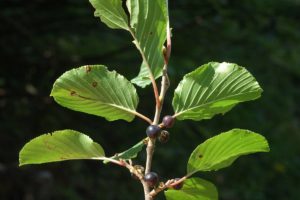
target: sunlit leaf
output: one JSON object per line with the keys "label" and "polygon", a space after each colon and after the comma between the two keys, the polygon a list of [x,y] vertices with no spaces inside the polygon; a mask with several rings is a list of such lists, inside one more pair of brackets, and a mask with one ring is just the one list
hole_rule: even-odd
{"label": "sunlit leaf", "polygon": [[[140,72],[139,72],[138,76],[131,80],[131,82],[139,86],[140,87],[144,88],[151,83],[151,79],[149,77],[149,71],[146,65],[145,66],[145,62],[143,62],[141,66]],[[155,78],[157,78],[161,76],[162,74],[160,71],[159,73],[155,73]]]}
{"label": "sunlit leaf", "polygon": [[218,170],[222,168],[230,166],[239,156],[245,155],[258,152],[269,152],[269,146],[267,140],[263,136],[253,132],[246,130],[238,129],[234,129],[227,132],[222,133],[218,135],[207,140],[196,148],[191,155],[188,162],[187,169],[188,173],[193,173],[199,171],[205,171]]}
{"label": "sunlit leaf", "polygon": [[223,63],[211,62],[200,67],[194,71],[184,76],[183,80],[179,84],[175,91],[174,97],[172,102],[176,118],[180,120],[189,119],[195,120],[210,119],[216,114],[225,113],[231,109],[237,104],[241,102],[257,99],[261,96],[262,90],[253,76],[244,68],[232,63]]}
{"label": "sunlit leaf", "polygon": [[129,29],[129,25],[128,18],[123,8],[122,7],[122,1],[120,0],[89,0],[92,5],[95,9],[94,15],[98,18],[99,16],[103,23],[104,23],[111,28],[118,28],[127,30]]}
{"label": "sunlit leaf", "polygon": [[163,45],[166,40],[166,30],[168,17],[167,14],[167,8],[166,1],[140,0],[127,0],[131,3],[128,3],[129,12],[131,13],[130,22],[133,31],[132,33],[134,37],[134,42],[137,47],[144,56],[143,64],[141,65],[141,69],[139,74],[132,82],[142,87],[144,87],[151,83],[149,76],[149,69],[145,68],[145,66],[149,65],[154,76],[156,78],[162,75],[162,69],[164,64],[163,53]]}
{"label": "sunlit leaf", "polygon": [[125,78],[114,71],[108,71],[105,66],[97,65],[91,65],[73,69],[68,71],[58,78],[54,84],[51,94],[54,97],[55,101],[61,105],[73,110],[104,117],[108,120],[111,121],[119,119],[123,119],[129,121],[133,120],[138,102],[138,98],[135,87]]}
{"label": "sunlit leaf", "polygon": [[218,193],[216,187],[212,183],[200,178],[191,178],[184,181],[183,189],[177,190],[170,189],[164,192],[167,200],[217,200],[218,198]]}
{"label": "sunlit leaf", "polygon": [[[166,40],[167,20],[168,20],[167,7],[167,1],[139,0],[127,0],[122,8],[122,0],[89,0],[95,9],[95,16],[100,17],[103,22],[112,28],[120,28],[129,31],[134,40],[133,42],[142,55],[143,61],[138,76],[131,81],[141,87],[145,87],[151,83],[149,76],[150,70],[154,77],[157,78],[161,76],[164,63],[163,54],[163,46]],[[128,10],[129,18],[126,14],[125,9]]]}
{"label": "sunlit leaf", "polygon": [[30,164],[39,164],[53,162],[69,160],[84,159],[100,159],[105,156],[104,151],[100,145],[96,143],[88,136],[76,131],[70,130],[62,130],[60,131],[56,131],[52,133],[42,135],[33,139],[24,146],[20,152],[19,157],[19,162],[20,166]]}

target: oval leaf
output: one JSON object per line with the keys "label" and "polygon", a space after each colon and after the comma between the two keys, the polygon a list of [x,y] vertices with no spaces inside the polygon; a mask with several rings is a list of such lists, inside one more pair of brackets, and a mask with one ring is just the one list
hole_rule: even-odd
{"label": "oval leaf", "polygon": [[216,114],[225,113],[234,107],[237,103],[256,99],[261,96],[262,90],[253,76],[244,68],[232,63],[224,63],[211,62],[200,67],[194,71],[184,76],[183,80],[179,84],[175,92],[172,104],[175,111],[176,118],[180,120],[189,119],[195,120],[210,119]]}
{"label": "oval leaf", "polygon": [[[163,52],[163,46],[166,40],[166,32],[168,16],[167,9],[167,1],[139,0],[127,0],[125,5],[121,3],[125,1],[117,0],[89,0],[95,9],[95,16],[100,17],[103,22],[111,28],[119,28],[124,29],[130,32],[134,39],[133,42],[142,55],[143,61],[142,65],[141,65],[139,74],[132,81],[133,83],[141,87],[145,87],[151,83],[149,76],[150,70],[154,77],[157,78],[161,76],[164,63]],[[125,8],[128,12],[126,15]]]}
{"label": "oval leaf", "polygon": [[19,157],[19,162],[20,166],[30,164],[37,164],[53,162],[69,160],[82,159],[102,159],[105,155],[103,148],[98,144],[94,142],[90,137],[79,132],[71,130],[62,130],[60,131],[56,131],[52,133],[42,135],[33,139],[24,146],[20,152]]}
{"label": "oval leaf", "polygon": [[122,1],[120,0],[89,0],[92,5],[95,9],[95,14],[94,12],[95,17],[100,17],[101,21],[107,25],[108,27],[118,29],[123,29],[128,30],[129,28],[128,22],[128,18],[122,6]]}
{"label": "oval leaf", "polygon": [[218,135],[207,140],[196,148],[191,155],[189,159],[187,169],[188,173],[194,173],[198,171],[206,171],[217,170],[231,165],[239,156],[257,152],[269,152],[269,146],[267,140],[263,136],[253,132],[246,130],[238,129],[234,129],[227,132]]}
{"label": "oval leaf", "polygon": [[134,43],[140,51],[143,58],[143,62],[139,73],[137,77],[131,80],[133,83],[141,87],[144,87],[152,82],[149,77],[149,70],[147,66],[150,66],[151,71],[155,78],[161,77],[164,63],[163,52],[163,46],[166,40],[167,24],[168,17],[167,8],[167,1],[140,0],[127,0],[128,9],[131,14],[130,19],[131,26],[133,30],[132,34],[134,38]]}
{"label": "oval leaf", "polygon": [[128,80],[114,71],[110,72],[105,66],[97,65],[91,65],[73,69],[68,71],[58,78],[54,84],[51,94],[54,97],[55,101],[61,105],[73,110],[104,117],[110,121],[121,119],[128,121],[132,121],[136,113],[136,109],[138,102],[138,97],[135,88]]}
{"label": "oval leaf", "polygon": [[216,187],[212,183],[200,178],[191,178],[184,181],[183,189],[177,190],[170,189],[164,192],[167,200],[217,200],[218,198],[218,193]]}

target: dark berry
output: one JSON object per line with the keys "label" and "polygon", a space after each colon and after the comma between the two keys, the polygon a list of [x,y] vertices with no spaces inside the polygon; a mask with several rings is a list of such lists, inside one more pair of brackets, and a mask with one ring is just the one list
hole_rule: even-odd
{"label": "dark berry", "polygon": [[164,127],[169,128],[171,128],[174,124],[175,120],[172,116],[168,115],[163,118],[163,122],[162,122],[164,126]]}
{"label": "dark berry", "polygon": [[157,174],[158,173],[152,172],[150,172],[146,174],[145,173],[144,180],[150,187],[154,187],[159,182],[159,178]]}
{"label": "dark berry", "polygon": [[151,125],[146,129],[146,133],[149,138],[156,138],[159,134],[161,130],[159,126],[155,125]]}
{"label": "dark berry", "polygon": [[158,139],[161,143],[165,143],[168,142],[170,135],[170,133],[168,131],[164,130],[162,130],[158,138]]}
{"label": "dark berry", "polygon": [[[183,184],[185,183],[181,182],[173,186],[171,187],[176,190],[180,190],[183,186]],[[180,179],[180,178],[176,178],[175,181],[181,180]]]}

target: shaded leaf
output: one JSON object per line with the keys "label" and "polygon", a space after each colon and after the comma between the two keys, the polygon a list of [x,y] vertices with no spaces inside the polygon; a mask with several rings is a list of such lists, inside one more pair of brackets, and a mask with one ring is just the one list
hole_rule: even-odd
{"label": "shaded leaf", "polygon": [[184,181],[183,189],[177,190],[170,189],[164,192],[167,200],[217,200],[218,198],[218,193],[216,187],[212,183],[200,178],[191,178]]}
{"label": "shaded leaf", "polygon": [[222,168],[230,166],[239,156],[246,155],[251,153],[262,152],[269,152],[269,146],[267,140],[263,136],[248,130],[234,129],[227,132],[222,133],[205,141],[205,142],[199,145],[192,153],[190,157],[188,162],[187,169],[188,173],[194,173],[198,171],[205,171],[218,170]]}
{"label": "shaded leaf", "polygon": [[[144,140],[141,141],[130,148],[126,150],[123,152],[119,153],[112,157],[110,158],[117,160],[121,159],[126,160],[132,159],[137,157],[138,153],[142,150],[145,145],[144,142]],[[103,161],[104,163],[108,163],[110,161],[105,161],[107,160]]]}
{"label": "shaded leaf", "polygon": [[76,131],[70,130],[62,130],[60,131],[56,131],[52,133],[42,135],[33,139],[24,146],[20,152],[19,157],[19,162],[20,166],[30,164],[37,164],[53,162],[69,160],[82,159],[102,159],[105,155],[104,151],[100,145],[96,143],[88,136]]}
{"label": "shaded leaf", "polygon": [[129,149],[113,157],[113,158],[117,159],[121,159],[128,160],[136,157],[141,150],[142,150],[145,145],[143,140],[141,141]]}
{"label": "shaded leaf", "polygon": [[101,65],[91,65],[73,69],[68,71],[58,78],[54,84],[51,94],[54,97],[55,101],[61,105],[73,110],[104,117],[108,120],[111,121],[119,119],[123,119],[127,121],[131,121],[134,119],[138,102],[138,98],[135,87],[125,78],[114,71],[108,71],[106,67]]}
{"label": "shaded leaf", "polygon": [[175,91],[175,92],[172,104],[176,114],[175,115],[178,120],[190,119],[195,120],[210,119],[216,114],[225,113],[231,109],[237,104],[241,102],[257,99],[261,96],[262,90],[253,76],[244,68],[232,63],[223,63],[211,62],[200,67],[194,71],[184,76],[183,80],[179,84]]}

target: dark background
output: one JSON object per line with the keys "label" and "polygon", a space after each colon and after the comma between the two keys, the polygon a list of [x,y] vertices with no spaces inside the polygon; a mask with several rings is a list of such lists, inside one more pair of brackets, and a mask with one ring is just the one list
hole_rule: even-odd
{"label": "dark background", "polygon": [[[136,118],[132,124],[122,121],[108,122],[101,118],[65,109],[56,104],[49,96],[53,82],[66,70],[86,64],[104,64],[131,79],[137,74],[141,59],[134,46],[128,33],[124,31],[110,29],[93,16],[93,9],[87,0],[22,0],[0,0],[0,59],[1,63],[0,80],[0,200],[46,200],[59,199],[74,200],[93,199],[114,200],[143,198],[142,189],[138,182],[132,179],[126,170],[113,165],[104,165],[95,161],[74,161],[32,166],[18,167],[18,152],[27,141],[41,134],[67,128],[84,132],[104,146],[108,156],[124,150],[145,136],[146,123]],[[188,157],[193,149],[204,140],[220,132],[229,130],[235,127],[249,129],[264,135],[270,142],[271,152],[242,157],[229,168],[214,173],[199,173],[198,175],[216,183],[222,200],[265,200],[269,199],[292,200],[300,199],[300,108],[298,104],[300,95],[300,0],[246,0],[242,1],[228,0],[175,0],[169,2],[173,35],[173,49],[169,72],[172,86],[168,92],[163,114],[172,114],[171,102],[174,89],[184,74],[209,61],[222,61],[233,62],[245,67],[256,77],[264,90],[263,97],[256,101],[244,103],[236,107],[224,116],[217,116],[212,119],[199,122],[189,121],[178,121],[171,131],[171,141],[166,145],[158,145],[154,159],[153,169],[159,173],[163,179],[184,175]],[[149,86],[146,90],[138,89],[140,100],[138,110],[152,117],[154,107],[152,90]],[[136,162],[143,163],[145,155],[141,154]]]}

